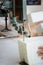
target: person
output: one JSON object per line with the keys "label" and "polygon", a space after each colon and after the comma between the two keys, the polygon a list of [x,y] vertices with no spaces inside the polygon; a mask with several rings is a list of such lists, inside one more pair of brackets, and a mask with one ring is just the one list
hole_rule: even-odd
{"label": "person", "polygon": [[37,53],[40,58],[43,59],[43,46],[39,46],[38,49]]}

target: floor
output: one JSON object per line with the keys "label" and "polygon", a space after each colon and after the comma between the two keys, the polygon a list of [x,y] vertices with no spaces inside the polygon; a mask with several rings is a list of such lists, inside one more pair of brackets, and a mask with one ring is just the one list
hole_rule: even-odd
{"label": "floor", "polygon": [[11,39],[6,38],[8,39],[0,39],[0,65],[28,65],[24,63],[25,62],[19,63],[20,62],[19,53],[17,41],[17,39],[11,38],[13,39],[9,38]]}

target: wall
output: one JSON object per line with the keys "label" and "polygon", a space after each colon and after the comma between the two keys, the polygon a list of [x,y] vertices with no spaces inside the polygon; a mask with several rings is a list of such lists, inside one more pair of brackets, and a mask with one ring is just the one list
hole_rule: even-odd
{"label": "wall", "polygon": [[27,14],[28,14],[32,12],[41,11],[43,11],[43,0],[41,0],[41,5],[27,5]]}

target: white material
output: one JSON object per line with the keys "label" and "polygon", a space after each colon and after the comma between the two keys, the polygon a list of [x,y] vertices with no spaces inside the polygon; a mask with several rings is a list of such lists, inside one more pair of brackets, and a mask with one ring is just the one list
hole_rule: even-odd
{"label": "white material", "polygon": [[41,27],[43,28],[43,23],[41,23]]}
{"label": "white material", "polygon": [[37,24],[36,29],[37,33],[39,34],[43,32],[43,23],[42,23],[38,25]]}
{"label": "white material", "polygon": [[41,11],[37,12],[31,13],[32,22],[34,22],[43,21],[43,11]]}
{"label": "white material", "polygon": [[37,53],[38,49],[39,46],[43,46],[43,36],[41,36],[37,37],[25,38],[23,42],[23,39],[20,39],[18,42],[19,49],[20,57],[21,61],[24,61],[30,65],[43,65],[43,60],[41,60],[41,59],[38,55]]}
{"label": "white material", "polygon": [[28,15],[28,23],[33,23],[41,21],[43,21],[43,11],[38,11],[40,12],[33,12]]}

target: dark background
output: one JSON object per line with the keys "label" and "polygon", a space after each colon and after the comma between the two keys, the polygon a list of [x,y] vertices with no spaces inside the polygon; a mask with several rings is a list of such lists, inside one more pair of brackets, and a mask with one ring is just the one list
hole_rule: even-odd
{"label": "dark background", "polygon": [[25,0],[27,1],[27,5],[41,5],[41,0]]}

